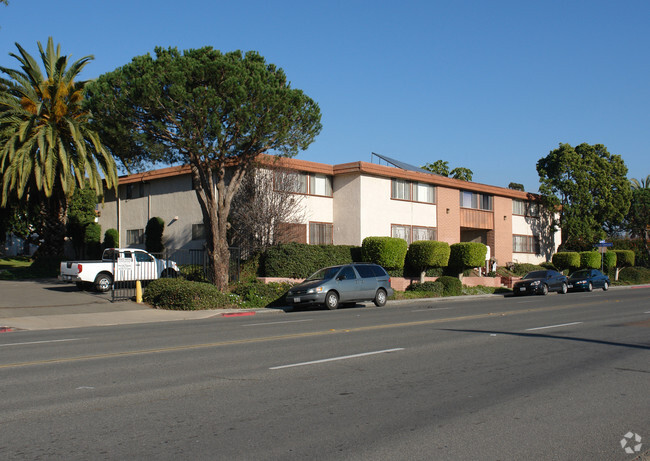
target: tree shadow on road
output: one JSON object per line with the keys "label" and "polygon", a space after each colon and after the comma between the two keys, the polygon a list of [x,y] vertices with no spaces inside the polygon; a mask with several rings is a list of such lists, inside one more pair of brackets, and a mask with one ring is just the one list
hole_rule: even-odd
{"label": "tree shadow on road", "polygon": [[454,329],[441,329],[441,331],[449,331],[471,333],[494,334],[498,334],[523,337],[549,339],[555,339],[573,341],[599,344],[632,348],[639,349],[650,350],[650,343],[646,345],[642,344],[624,343],[602,340],[565,336],[534,333],[509,332],[503,331],[481,330]]}

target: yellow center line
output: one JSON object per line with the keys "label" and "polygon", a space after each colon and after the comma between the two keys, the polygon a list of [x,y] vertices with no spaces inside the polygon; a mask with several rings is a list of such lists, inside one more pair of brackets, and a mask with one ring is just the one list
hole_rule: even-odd
{"label": "yellow center line", "polygon": [[[410,327],[437,324],[458,321],[473,320],[486,318],[507,316],[567,309],[584,305],[585,304],[571,304],[573,305],[513,310],[444,318],[376,325],[345,329],[334,329],[310,332],[235,340],[221,341],[208,343],[129,351],[50,359],[4,364],[0,365],[0,369],[16,368],[39,365],[68,363],[80,361],[132,356],[169,352],[221,347],[225,346],[266,342],[320,336],[335,334]],[[612,301],[589,302],[590,305],[607,303]]]}

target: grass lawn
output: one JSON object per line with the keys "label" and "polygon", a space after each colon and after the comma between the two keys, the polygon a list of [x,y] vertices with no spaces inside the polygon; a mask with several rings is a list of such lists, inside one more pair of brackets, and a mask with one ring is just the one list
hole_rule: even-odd
{"label": "grass lawn", "polygon": [[0,258],[0,280],[32,279],[39,278],[45,278],[56,277],[58,274],[58,268],[35,267],[31,267],[33,262],[30,258],[22,257],[8,257],[4,258]]}

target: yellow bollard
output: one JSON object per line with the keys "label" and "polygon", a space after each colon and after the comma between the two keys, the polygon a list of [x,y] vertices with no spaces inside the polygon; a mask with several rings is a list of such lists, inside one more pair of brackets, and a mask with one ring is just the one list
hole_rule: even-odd
{"label": "yellow bollard", "polygon": [[140,304],[143,302],[142,289],[142,285],[140,280],[137,280],[136,283],[136,303]]}

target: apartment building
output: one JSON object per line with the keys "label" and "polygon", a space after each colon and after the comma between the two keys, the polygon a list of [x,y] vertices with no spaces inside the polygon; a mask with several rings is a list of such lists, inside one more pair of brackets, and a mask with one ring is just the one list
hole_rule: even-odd
{"label": "apartment building", "polygon": [[[449,178],[412,168],[372,163],[358,162],[332,165],[295,159],[279,159],[264,155],[260,160],[267,172],[294,175],[291,193],[300,194],[301,222],[286,223],[294,228],[294,240],[311,244],[337,244],[360,245],[366,236],[390,236],[402,238],[409,242],[420,240],[440,240],[450,244],[471,241],[484,243],[489,247],[490,255],[500,266],[510,262],[537,263],[548,260],[560,244],[560,232],[551,232],[549,215],[539,204],[535,194]],[[204,244],[202,216],[194,190],[189,166],[178,166],[120,177],[117,196],[108,192],[104,205],[100,206],[100,223],[103,231],[112,227],[119,231],[120,246],[143,247],[145,225],[151,217],[162,217],[166,224],[164,236],[166,248],[199,250]]]}

